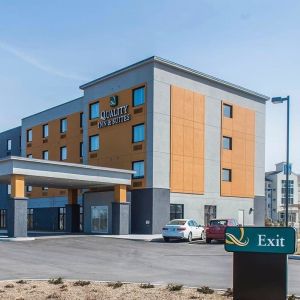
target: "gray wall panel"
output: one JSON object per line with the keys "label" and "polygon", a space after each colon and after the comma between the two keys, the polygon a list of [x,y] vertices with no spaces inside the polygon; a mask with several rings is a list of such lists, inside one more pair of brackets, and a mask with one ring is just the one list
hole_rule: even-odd
{"label": "gray wall panel", "polygon": [[254,200],[250,198],[216,197],[211,197],[199,195],[172,193],[171,194],[171,203],[184,204],[184,218],[193,218],[201,224],[205,223],[204,222],[204,205],[217,205],[217,218],[233,218],[238,219],[238,210],[244,210],[244,225],[254,225],[254,213],[252,210],[250,214],[250,208],[254,209]]}

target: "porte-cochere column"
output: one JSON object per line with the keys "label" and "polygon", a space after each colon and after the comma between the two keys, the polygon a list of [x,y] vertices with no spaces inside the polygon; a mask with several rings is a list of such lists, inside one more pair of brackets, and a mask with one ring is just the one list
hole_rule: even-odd
{"label": "porte-cochere column", "polygon": [[25,196],[25,177],[22,175],[11,175],[11,198],[8,203],[8,208],[7,214],[8,216],[7,221],[8,237],[27,237],[27,199]]}

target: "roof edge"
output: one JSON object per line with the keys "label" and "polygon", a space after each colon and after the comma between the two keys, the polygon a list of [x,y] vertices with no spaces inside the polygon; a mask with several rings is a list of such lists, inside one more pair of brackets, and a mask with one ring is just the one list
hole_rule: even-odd
{"label": "roof edge", "polygon": [[155,56],[154,58],[156,62],[162,63],[163,64],[186,72],[197,76],[222,85],[225,86],[232,88],[251,95],[262,99],[266,101],[267,101],[271,98],[270,97],[265,95],[243,87],[239,85],[231,83],[227,81],[218,78],[207,74],[196,70],[168,60]]}
{"label": "roof edge", "polygon": [[269,101],[270,97],[243,87],[218,78],[196,70],[168,60],[157,56],[152,56],[133,64],[98,78],[94,80],[80,86],[79,88],[83,90],[86,88],[103,81],[136,68],[143,65],[147,64],[151,62],[157,62],[162,64],[194,75],[219,84],[259,98],[265,101]]}
{"label": "roof edge", "polygon": [[81,164],[66,162],[47,160],[39,159],[23,157],[21,156],[7,156],[9,157],[0,158],[0,162],[13,161],[21,161],[34,163],[38,163],[55,165],[59,165],[69,167],[98,170],[115,172],[129,174],[135,174],[136,172],[132,170],[121,169],[115,168],[109,168],[105,167],[82,164]]}
{"label": "roof edge", "polygon": [[136,68],[138,67],[154,61],[156,57],[155,56],[151,56],[151,57],[145,59],[141,61],[135,63],[128,66],[115,71],[106,75],[102,76],[98,78],[80,86],[78,87],[83,90],[85,90],[84,89],[97,83],[107,79],[123,73]]}
{"label": "roof edge", "polygon": [[38,115],[42,113],[44,113],[50,110],[55,109],[57,108],[73,102],[83,100],[84,96],[80,96],[80,97],[70,100],[54,106],[41,111],[33,114],[29,116],[22,118],[21,121],[31,118],[34,116]]}

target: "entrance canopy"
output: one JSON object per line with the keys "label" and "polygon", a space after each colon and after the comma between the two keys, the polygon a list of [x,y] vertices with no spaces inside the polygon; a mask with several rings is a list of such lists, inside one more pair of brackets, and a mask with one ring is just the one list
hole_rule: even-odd
{"label": "entrance canopy", "polygon": [[10,184],[12,175],[19,175],[23,177],[26,185],[68,189],[84,189],[106,187],[113,187],[117,185],[131,185],[131,176],[136,172],[129,170],[117,169],[78,164],[28,158],[11,156],[0,160],[0,183]]}

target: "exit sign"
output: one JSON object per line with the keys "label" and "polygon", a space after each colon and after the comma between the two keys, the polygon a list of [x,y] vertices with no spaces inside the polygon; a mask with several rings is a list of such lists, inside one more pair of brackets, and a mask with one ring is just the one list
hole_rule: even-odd
{"label": "exit sign", "polygon": [[292,254],[296,252],[296,230],[291,227],[227,227],[225,234],[226,239],[225,242],[225,250],[229,252],[246,252],[269,253]]}

